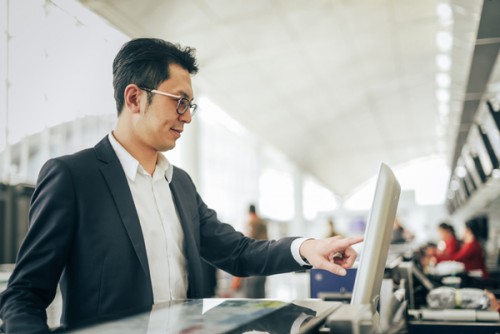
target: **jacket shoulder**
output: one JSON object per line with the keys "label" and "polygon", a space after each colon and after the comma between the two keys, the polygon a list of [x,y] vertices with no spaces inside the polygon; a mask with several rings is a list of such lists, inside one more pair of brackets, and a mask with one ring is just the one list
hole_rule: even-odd
{"label": "jacket shoulder", "polygon": [[87,165],[93,161],[101,160],[105,162],[108,162],[116,159],[116,155],[106,135],[99,143],[97,143],[94,147],[90,147],[76,152],[71,154],[61,156],[51,159],[62,162],[70,166],[76,166],[74,167],[84,166],[83,163]]}

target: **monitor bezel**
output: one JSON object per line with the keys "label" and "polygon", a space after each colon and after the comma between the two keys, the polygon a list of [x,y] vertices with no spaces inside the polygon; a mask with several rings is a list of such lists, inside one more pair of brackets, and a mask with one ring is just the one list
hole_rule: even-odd
{"label": "monitor bezel", "polygon": [[351,304],[372,304],[372,310],[375,310],[378,302],[385,267],[392,236],[392,231],[400,195],[401,188],[393,172],[386,164],[382,163],[380,167],[372,205],[364,235],[364,242],[352,295]]}

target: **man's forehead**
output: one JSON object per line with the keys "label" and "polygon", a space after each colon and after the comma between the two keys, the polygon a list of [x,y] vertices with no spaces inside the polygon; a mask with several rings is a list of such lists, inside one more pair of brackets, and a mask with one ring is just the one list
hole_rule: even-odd
{"label": "man's forehead", "polygon": [[175,64],[169,64],[169,79],[163,81],[160,85],[161,88],[166,88],[176,90],[180,94],[186,95],[188,97],[192,97],[193,93],[191,80],[191,76],[188,71],[179,65]]}

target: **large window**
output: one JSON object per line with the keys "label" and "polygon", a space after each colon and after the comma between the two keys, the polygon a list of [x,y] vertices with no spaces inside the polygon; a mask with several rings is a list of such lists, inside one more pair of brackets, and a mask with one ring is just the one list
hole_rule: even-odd
{"label": "large window", "polygon": [[[59,139],[50,137],[53,132],[46,129],[89,116],[117,114],[113,98],[112,79],[112,60],[119,48],[128,38],[74,0],[28,0],[18,1],[0,0],[2,32],[0,42],[1,57],[0,66],[0,152],[30,135],[45,132],[50,138],[34,144],[40,146],[38,151],[51,153],[51,149],[40,147]],[[87,146],[95,144],[95,140],[110,130],[109,128],[91,138],[89,143],[85,142],[80,145]],[[11,168],[5,160],[12,158],[13,153],[9,156],[3,153],[0,168]],[[65,143],[64,137],[60,137],[62,147]]]}
{"label": "large window", "polygon": [[[414,191],[415,195],[415,203],[422,206],[429,205],[440,205],[444,203],[446,197],[447,185],[450,175],[450,171],[444,158],[435,156],[431,156],[426,158],[416,159],[398,166],[393,166],[393,170],[397,178],[401,185],[402,191]],[[346,209],[355,210],[366,210],[370,208],[373,198],[375,188],[376,174],[355,190],[347,199],[344,203]]]}
{"label": "large window", "polygon": [[247,218],[247,211],[249,203],[256,203],[259,197],[259,190],[258,185],[260,160],[259,147],[255,138],[211,101],[207,97],[199,98],[200,109],[199,118],[193,121],[200,122],[199,151],[200,190],[207,204],[217,211],[220,219],[235,226],[239,230],[244,231]]}
{"label": "large window", "polygon": [[338,206],[338,201],[334,193],[332,192],[313,177],[308,176],[304,178],[303,190],[304,214],[304,218],[309,221],[315,220],[321,213],[325,212],[329,212],[336,209]]}
{"label": "large window", "polygon": [[266,216],[279,221],[289,221],[293,219],[295,211],[294,204],[294,186],[292,173],[274,168],[267,168],[262,171],[259,182],[261,195],[259,199],[261,210]]}

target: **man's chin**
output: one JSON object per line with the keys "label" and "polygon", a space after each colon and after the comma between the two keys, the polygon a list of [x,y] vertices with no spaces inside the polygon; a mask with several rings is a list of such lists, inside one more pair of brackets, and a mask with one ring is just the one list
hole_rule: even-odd
{"label": "man's chin", "polygon": [[166,145],[161,146],[158,150],[158,151],[163,152],[169,151],[175,148],[176,144],[176,142],[172,142],[174,143],[170,143]]}

